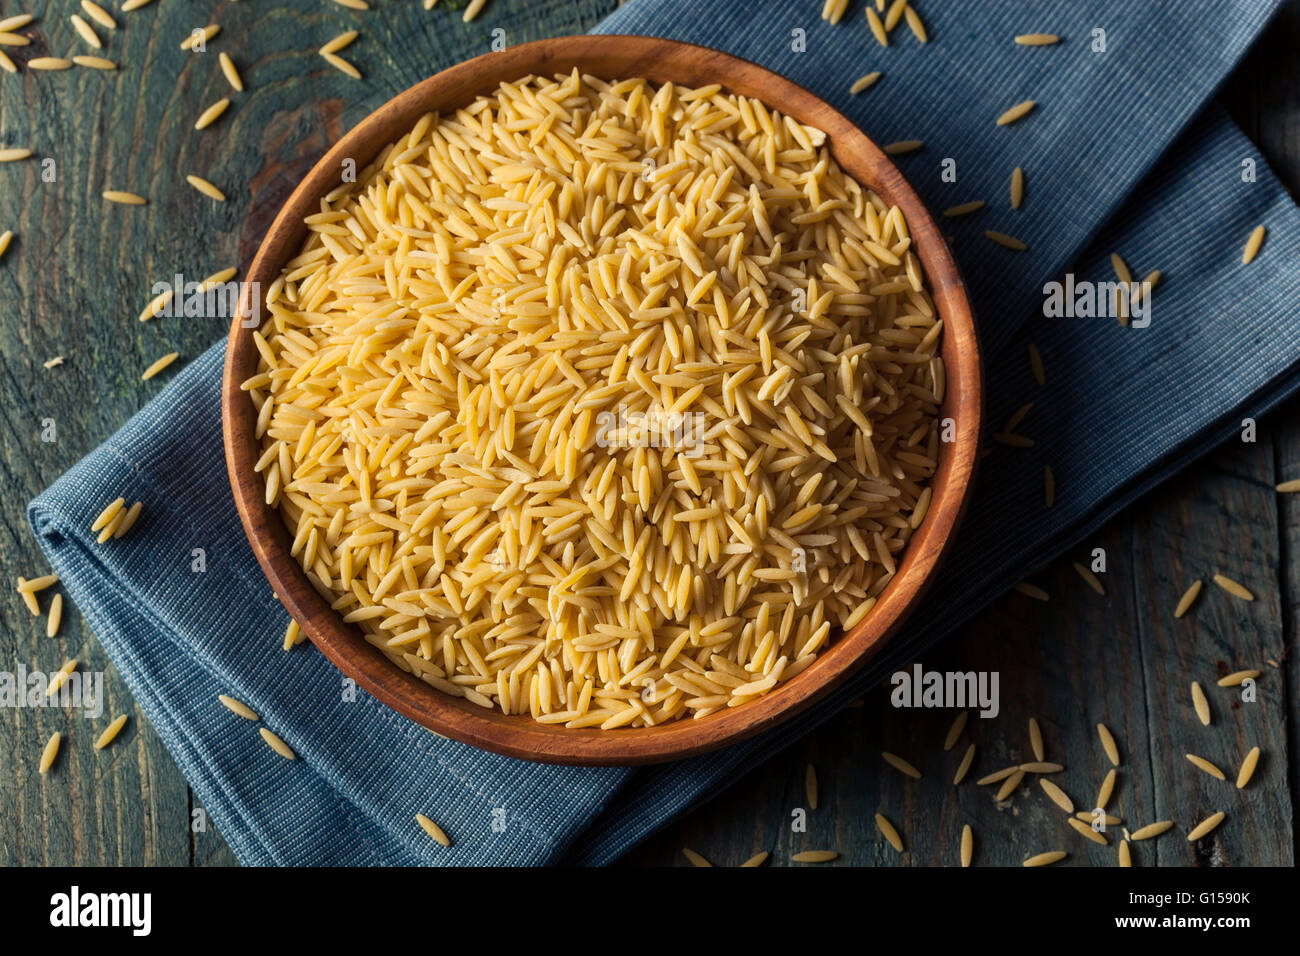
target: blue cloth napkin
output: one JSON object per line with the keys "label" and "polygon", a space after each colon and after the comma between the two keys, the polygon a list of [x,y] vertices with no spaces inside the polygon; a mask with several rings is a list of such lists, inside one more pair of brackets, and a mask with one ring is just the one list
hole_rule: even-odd
{"label": "blue cloth napkin", "polygon": [[[1035,405],[1019,430],[1038,440],[1032,449],[999,448],[982,464],[976,498],[930,601],[878,659],[834,698],[762,738],[704,757],[651,768],[557,768],[498,757],[434,736],[347,684],[322,655],[307,646],[283,653],[278,642],[287,620],[248,549],[230,497],[222,457],[219,403],[221,342],[185,368],[151,404],[29,505],[29,518],[53,566],[237,856],[247,864],[480,864],[607,863],[685,808],[719,791],[739,770],[797,738],[1151,488],[1300,386],[1300,214],[1255,149],[1207,99],[1278,6],[1276,0],[1072,4],[1069,0],[917,3],[931,34],[924,46],[900,28],[887,50],[870,39],[859,2],[838,27],[817,20],[817,4],[720,0],[703,19],[678,0],[634,0],[601,25],[602,32],[665,35],[725,49],[791,77],[839,107],[878,142],[920,138],[926,145],[899,163],[932,209],[985,198],[983,212],[948,222],[954,248],[969,282],[987,352],[990,421],[996,426],[1025,401]],[[1043,284],[1072,267],[1080,279],[1109,280],[1111,251],[1120,251],[1138,276],[1161,268],[1149,328],[1122,328],[1114,319],[1043,318]],[[87,527],[104,502],[121,493],[144,501],[143,516],[129,537],[98,546]],[[299,755],[289,764],[266,748],[251,725],[216,703],[219,692],[245,700]],[[450,850],[434,845],[413,822],[419,811],[439,821],[454,841]],[[1010,170],[1019,164],[1027,173],[1026,203],[1012,212],[1006,197]],[[997,128],[993,118],[1028,97],[1040,106],[1020,124]],[[1256,262],[1240,264],[1245,237],[1261,222],[1270,232]],[[1048,29],[1065,38],[1060,47],[1024,48],[1011,36]],[[985,239],[985,228],[1015,234],[1029,251],[1012,252]],[[1034,383],[1025,353],[1032,340],[1044,356],[1046,385]],[[1055,508],[1042,505],[1043,466],[1053,467],[1059,488]],[[853,79],[874,69],[885,75],[857,98],[847,92]],[[956,183],[941,177],[944,158],[956,161]]]}

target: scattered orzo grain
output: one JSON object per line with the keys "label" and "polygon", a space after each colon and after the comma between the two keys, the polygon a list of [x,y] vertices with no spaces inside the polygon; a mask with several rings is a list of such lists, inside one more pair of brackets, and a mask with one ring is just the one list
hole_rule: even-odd
{"label": "scattered orzo grain", "polygon": [[42,363],[43,368],[47,370],[60,366],[65,363],[65,356],[59,355]]}
{"label": "scattered orzo grain", "polygon": [[900,854],[904,852],[903,842],[900,834],[891,822],[881,813],[877,812],[874,817],[875,822],[880,832],[894,849]]}
{"label": "scattered orzo grain", "polygon": [[1216,572],[1213,576],[1214,582],[1223,590],[1228,593],[1243,600],[1250,601],[1256,600],[1253,593],[1238,582],[1226,576]]}
{"label": "scattered orzo grain", "polygon": [[893,753],[887,751],[882,753],[882,757],[888,764],[904,774],[915,779],[921,779],[922,775],[920,771],[911,763]]}
{"label": "scattered orzo grain", "polygon": [[229,85],[237,92],[242,92],[244,88],[243,80],[238,70],[231,57],[223,51],[219,55],[218,60],[222,71]]}
{"label": "scattered orzo grain", "polygon": [[24,585],[28,582],[20,575],[17,579],[17,589],[20,596],[32,616],[37,616],[41,613],[39,603],[35,593],[24,589]]}
{"label": "scattered orzo grain", "polygon": [[1107,826],[1115,826],[1119,825],[1123,822],[1121,818],[1104,812],[1099,814],[1095,811],[1080,811],[1074,814],[1075,819],[1088,823],[1099,820]]}
{"label": "scattered orzo grain", "polygon": [[829,850],[810,850],[797,853],[792,856],[792,861],[802,863],[818,863],[829,862],[837,859],[839,855],[837,851]]}
{"label": "scattered orzo grain", "polygon": [[115,30],[117,27],[116,21],[107,10],[92,0],[81,0],[81,7],[89,16],[102,26],[110,30]]}
{"label": "scattered orzo grain", "polygon": [[1017,425],[1019,425],[1033,408],[1033,403],[1026,403],[1018,408],[1010,417],[1007,421],[1002,430],[1003,433],[1014,433]]}
{"label": "scattered orzo grain", "polygon": [[260,728],[259,733],[263,740],[278,754],[284,758],[290,760],[296,759],[296,755],[290,747],[277,735],[268,728]]}
{"label": "scattered orzo grain", "polygon": [[48,574],[28,580],[19,577],[17,589],[21,592],[36,593],[60,582],[58,574]]}
{"label": "scattered orzo grain", "polygon": [[1003,126],[1011,124],[1021,119],[1034,109],[1036,105],[1035,100],[1025,100],[1015,105],[999,115],[996,121],[996,125]]}
{"label": "scattered orzo grain", "polygon": [[283,650],[290,650],[306,639],[299,626],[296,620],[291,619],[287,626],[283,636],[282,645]]}
{"label": "scattered orzo grain", "polygon": [[42,751],[39,764],[39,774],[46,774],[52,767],[58,755],[61,739],[61,732],[56,731],[49,739]]}
{"label": "scattered orzo grain", "polygon": [[90,528],[91,532],[96,532],[107,526],[123,507],[125,503],[125,499],[120,497],[107,504],[93,521]]}
{"label": "scattered orzo grain", "polygon": [[1064,770],[1063,765],[1055,762],[1041,761],[1031,761],[1019,765],[1019,769],[1027,773],[1044,774],[1049,774],[1058,773]]}
{"label": "scattered orzo grain", "polygon": [[1111,769],[1107,773],[1100,786],[1094,806],[1095,808],[1104,810],[1112,797],[1117,777],[1117,773],[1115,769]]}
{"label": "scattered orzo grain", "polygon": [[1160,269],[1156,269],[1151,272],[1142,280],[1141,287],[1138,292],[1138,297],[1136,301],[1140,303],[1159,283],[1162,277],[1162,273]]}
{"label": "scattered orzo grain", "polygon": [[919,15],[913,7],[909,5],[904,8],[904,17],[907,24],[918,41],[923,44],[928,42],[928,33]]}
{"label": "scattered orzo grain", "polygon": [[1003,782],[1003,784],[995,795],[996,802],[1002,802],[1010,798],[1010,797],[1020,785],[1026,775],[1024,771],[1018,768]]}
{"label": "scattered orzo grain", "polygon": [[470,0],[470,2],[466,7],[462,15],[462,21],[468,23],[475,19],[483,9],[487,0]]}
{"label": "scattered orzo grain", "polygon": [[116,534],[124,520],[127,513],[124,509],[118,511],[110,521],[100,531],[97,537],[97,542],[101,544],[105,543]]}
{"label": "scattered orzo grain", "polygon": [[761,851],[740,864],[740,868],[754,868],[759,867],[769,858],[769,851]]}
{"label": "scattered orzo grain", "polygon": [[123,12],[131,12],[147,5],[153,0],[125,0],[121,8]]}
{"label": "scattered orzo grain", "polygon": [[223,114],[230,104],[229,98],[222,98],[207,108],[199,117],[196,121],[194,128],[197,130],[205,129],[213,123]]}
{"label": "scattered orzo grain", "polygon": [[1034,448],[1035,442],[1026,436],[1018,434],[1005,432],[995,432],[990,436],[1000,444],[1010,447],[1025,448]]}
{"label": "scattered orzo grain", "polygon": [[1025,177],[1023,169],[1017,165],[1012,171],[1009,190],[1010,194],[1010,202],[1012,210],[1019,210],[1023,201],[1025,184]]}
{"label": "scattered orzo grain", "polygon": [[1198,681],[1192,681],[1191,686],[1191,696],[1195,712],[1203,726],[1209,726],[1211,722],[1211,712],[1208,700]]}
{"label": "scattered orzo grain", "polygon": [[257,721],[260,719],[257,713],[239,700],[224,694],[218,695],[219,701],[231,711],[237,715],[251,721]]}
{"label": "scattered orzo grain", "polygon": [[1300,479],[1292,479],[1279,483],[1275,488],[1276,492],[1285,494],[1300,493]]}
{"label": "scattered orzo grain", "polygon": [[1187,760],[1200,769],[1219,780],[1226,780],[1225,774],[1218,767],[1208,760],[1197,755],[1189,753],[1185,755]]}
{"label": "scattered orzo grain", "polygon": [[0,20],[0,32],[11,32],[19,29],[29,24],[34,20],[34,16],[30,14],[17,14]]}
{"label": "scattered orzo grain", "polygon": [[[576,74],[509,83],[451,117],[427,116],[308,220],[308,240],[285,270],[257,340],[261,363],[245,389],[258,411],[266,499],[280,507],[310,581],[394,663],[443,691],[480,704],[566,726],[646,726],[744,704],[801,672],[893,577],[938,461],[937,410],[943,388],[937,315],[917,272],[903,215],[841,173],[819,132],[724,91],[586,78]],[[619,420],[625,414],[695,419],[688,449],[670,438],[650,450]],[[792,568],[796,548],[821,561],[806,573]],[[579,175],[548,144],[572,143]],[[809,293],[806,316],[785,304],[797,289]]]}
{"label": "scattered orzo grain", "polygon": [[56,636],[59,630],[61,622],[63,605],[63,595],[57,592],[52,599],[46,625],[46,636],[52,638]]}
{"label": "scattered orzo grain", "polygon": [[226,196],[219,188],[209,181],[196,175],[188,174],[186,177],[187,182],[195,189],[201,193],[217,201],[223,202],[226,200]]}
{"label": "scattered orzo grain", "polygon": [[370,9],[369,4],[364,0],[334,0],[336,3],[349,9],[365,11]]}
{"label": "scattered orzo grain", "polygon": [[1261,677],[1261,671],[1250,669],[1233,672],[1221,678],[1217,681],[1217,685],[1221,687],[1239,686],[1247,679],[1253,680]]}
{"label": "scattered orzo grain", "polygon": [[947,217],[957,217],[969,214],[983,208],[985,204],[984,200],[976,200],[949,207],[942,213]]}
{"label": "scattered orzo grain", "polygon": [[75,64],[87,68],[105,71],[112,71],[117,69],[118,65],[116,62],[99,56],[77,55],[72,58]]}
{"label": "scattered orzo grain", "polygon": [[897,25],[903,14],[903,11],[907,5],[908,0],[893,0],[893,2],[887,5],[887,11],[883,19],[883,25],[887,31],[892,31]]}
{"label": "scattered orzo grain", "polygon": [[806,767],[805,774],[805,793],[809,808],[814,810],[818,808],[818,780],[816,770],[813,764],[809,763]]}
{"label": "scattered orzo grain", "polygon": [[136,501],[125,513],[115,527],[112,537],[115,539],[119,539],[129,532],[136,522],[142,510],[143,505],[141,501]]}
{"label": "scattered orzo grain", "polygon": [[828,21],[833,25],[838,24],[846,11],[848,6],[848,0],[825,0],[821,14],[822,19]]}
{"label": "scattered orzo grain", "polygon": [[342,57],[333,53],[321,52],[322,58],[333,67],[354,79],[361,79],[362,75],[358,69],[351,63]]}
{"label": "scattered orzo grain", "polygon": [[1118,280],[1125,285],[1131,283],[1132,279],[1131,273],[1127,265],[1118,253],[1112,253],[1110,256],[1110,262]]}
{"label": "scattered orzo grain", "polygon": [[57,694],[69,677],[76,669],[78,662],[76,659],[70,659],[53,675],[46,689],[46,697],[52,697]]}
{"label": "scattered orzo grain", "polygon": [[149,201],[144,197],[131,192],[118,190],[107,190],[102,193],[103,198],[108,201],[115,203],[127,205],[145,205]]}
{"label": "scattered orzo grain", "polygon": [[880,71],[874,71],[857,78],[850,87],[849,92],[855,95],[864,91],[872,86],[881,78],[882,74]]}
{"label": "scattered orzo grain", "polygon": [[1030,717],[1028,723],[1028,731],[1031,748],[1037,762],[1045,760],[1045,751],[1041,728],[1036,718]]}
{"label": "scattered orzo grain", "polygon": [[179,47],[183,50],[201,49],[220,32],[221,28],[219,24],[211,24],[201,29],[195,28],[181,43]]}
{"label": "scattered orzo grain", "polygon": [[1248,264],[1254,260],[1261,248],[1266,235],[1266,227],[1263,225],[1258,225],[1251,233],[1243,250],[1242,259],[1242,264]]}
{"label": "scattered orzo grain", "polygon": [[39,57],[28,61],[27,65],[29,69],[48,71],[57,71],[69,69],[74,65],[71,60],[65,58],[55,57]]}
{"label": "scattered orzo grain", "polygon": [[893,155],[901,155],[916,151],[922,148],[923,144],[922,140],[904,140],[891,143],[884,146],[883,150],[886,154]]}
{"label": "scattered orzo grain", "polygon": [[449,847],[451,842],[442,828],[429,817],[421,813],[416,813],[416,821],[434,841],[445,847]]}
{"label": "scattered orzo grain", "polygon": [[1022,862],[1024,867],[1036,867],[1048,865],[1058,862],[1063,859],[1068,855],[1065,851],[1050,851],[1032,856]]}
{"label": "scattered orzo grain", "polygon": [[217,272],[205,278],[199,285],[199,292],[207,292],[228,281],[236,275],[239,270],[235,267],[228,267]]}
{"label": "scattered orzo grain", "polygon": [[125,725],[128,719],[128,714],[123,714],[112,721],[99,736],[94,743],[94,749],[101,750],[107,747],[118,735]]}
{"label": "scattered orzo grain", "polygon": [[965,868],[971,865],[973,858],[974,842],[973,831],[970,825],[966,823],[963,827],[961,835],[960,854],[961,867]]}
{"label": "scattered orzo grain", "polygon": [[1100,845],[1109,845],[1109,842],[1103,834],[1094,829],[1090,824],[1078,819],[1075,817],[1070,817],[1066,821],[1071,827],[1091,841]]}
{"label": "scattered orzo grain", "polygon": [[337,53],[346,47],[356,39],[359,34],[357,30],[350,30],[338,35],[329,41],[319,49],[320,54],[333,53]]}
{"label": "scattered orzo grain", "polygon": [[1171,829],[1174,825],[1172,821],[1166,820],[1148,824],[1134,831],[1129,835],[1129,839],[1136,842],[1154,838],[1159,836]]}
{"label": "scattered orzo grain", "polygon": [[1052,801],[1066,813],[1074,813],[1074,804],[1068,795],[1055,783],[1045,778],[1039,778],[1040,786]]}
{"label": "scattered orzo grain", "polygon": [[1084,565],[1078,562],[1072,562],[1072,566],[1089,587],[1101,596],[1105,596],[1105,590],[1100,580],[1094,572]]}
{"label": "scattered orzo grain", "polygon": [[975,783],[980,786],[990,785],[1004,780],[1015,774],[1019,769],[1019,765],[1012,765],[979,778]]}
{"label": "scattered orzo grain", "polygon": [[1132,858],[1129,840],[1121,840],[1118,845],[1118,866],[1125,868],[1132,867]]}
{"label": "scattered orzo grain", "polygon": [[13,238],[14,233],[10,230],[6,230],[2,233],[0,233],[0,258],[2,258],[7,250]]}
{"label": "scattered orzo grain", "polygon": [[1028,350],[1031,372],[1036,383],[1040,386],[1045,385],[1045,369],[1040,352],[1035,344],[1029,343]]}
{"label": "scattered orzo grain", "polygon": [[177,352],[172,352],[164,355],[155,360],[142,374],[141,379],[148,380],[153,377],[173,363],[180,354]]}
{"label": "scattered orzo grain", "polygon": [[869,6],[866,10],[866,16],[870,30],[874,37],[881,46],[888,46],[889,43],[888,34],[878,13]]}
{"label": "scattered orzo grain", "polygon": [[951,751],[956,744],[965,728],[968,720],[969,712],[963,709],[955,718],[948,731],[943,744],[944,752]]}
{"label": "scattered orzo grain", "polygon": [[97,50],[102,48],[102,43],[93,29],[81,16],[75,14],[70,16],[70,19],[73,24],[76,31],[84,42],[92,48]]}
{"label": "scattered orzo grain", "polygon": [[32,156],[32,150],[27,148],[15,148],[0,148],[0,162],[11,162],[24,160]]}
{"label": "scattered orzo grain", "polygon": [[1203,586],[1202,580],[1198,578],[1189,586],[1180,598],[1175,608],[1174,613],[1175,618],[1181,618],[1189,611],[1199,595]]}
{"label": "scattered orzo grain", "polygon": [[1029,33],[1015,36],[1015,43],[1020,45],[1035,46],[1053,45],[1059,42],[1059,36],[1048,33]]}
{"label": "scattered orzo grain", "polygon": [[1219,811],[1206,818],[1198,824],[1188,833],[1187,838],[1189,842],[1194,842],[1204,837],[1213,831],[1222,822],[1226,815],[1224,811]]}
{"label": "scattered orzo grain", "polygon": [[1022,581],[1013,586],[1013,590],[1029,598],[1042,602],[1046,602],[1050,600],[1050,595],[1043,589],[1028,582]]}
{"label": "scattered orzo grain", "polygon": [[1243,789],[1248,785],[1256,770],[1261,753],[1260,748],[1256,745],[1248,753],[1244,759],[1239,771],[1236,781],[1236,789]]}
{"label": "scattered orzo grain", "polygon": [[985,237],[1006,248],[1017,251],[1026,251],[1028,248],[1024,242],[1010,235],[994,230],[984,230]]}
{"label": "scattered orzo grain", "polygon": [[958,785],[964,778],[973,762],[975,751],[975,744],[971,743],[968,747],[964,754],[962,759],[954,776],[953,784]]}
{"label": "scattered orzo grain", "polygon": [[157,316],[170,302],[174,296],[174,289],[169,288],[151,300],[140,314],[138,318],[142,322],[148,321]]}

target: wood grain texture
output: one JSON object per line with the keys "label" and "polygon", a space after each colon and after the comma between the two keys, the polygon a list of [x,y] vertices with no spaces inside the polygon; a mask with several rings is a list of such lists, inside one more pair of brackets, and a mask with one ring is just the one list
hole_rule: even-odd
{"label": "wood grain texture", "polygon": [[[1221,761],[1256,733],[1286,731],[1278,752],[1267,754],[1249,794],[1249,812],[1229,792],[1228,818],[1202,854],[1189,849],[1182,830],[1134,846],[1135,865],[1295,863],[1294,795],[1300,792],[1300,765],[1292,754],[1300,729],[1300,657],[1293,652],[1300,598],[1300,495],[1280,498],[1253,524],[1275,480],[1300,477],[1300,400],[1272,415],[1256,449],[1228,448],[1113,521],[1096,539],[1114,557],[1105,601],[1084,588],[1066,558],[1035,580],[1053,594],[1046,606],[1012,594],[940,648],[926,664],[947,670],[994,664],[1003,670],[1005,709],[997,721],[974,720],[952,754],[940,751],[951,714],[899,725],[881,692],[764,763],[629,855],[628,865],[684,865],[680,847],[691,846],[722,866],[771,849],[775,866],[800,849],[836,846],[849,864],[955,865],[962,823],[975,829],[975,865],[1016,864],[1031,851],[1066,848],[1070,864],[1114,864],[1114,852],[1082,841],[1037,788],[1023,787],[1005,811],[981,787],[948,785],[967,740],[979,741],[973,778],[1028,750],[1026,718],[1039,717],[1049,759],[1067,764],[1057,779],[1081,807],[1093,798],[1104,764],[1091,722],[1108,720],[1126,757],[1114,801],[1127,822],[1142,824],[1162,810],[1194,813],[1219,792],[1180,756],[1194,746],[1225,748],[1205,755]],[[188,359],[225,330],[169,321],[164,338],[134,322],[150,284],[179,268],[207,275],[233,256],[246,263],[276,208],[327,142],[383,100],[440,67],[486,50],[492,27],[504,24],[510,42],[584,31],[617,5],[614,0],[495,0],[468,30],[451,11],[389,1],[359,16],[327,2],[295,2],[293,12],[225,0],[210,15],[225,28],[211,50],[230,50],[250,87],[204,143],[158,139],[173,109],[182,132],[205,105],[226,93],[216,65],[181,59],[174,47],[197,21],[183,4],[159,3],[120,17],[123,75],[0,76],[0,142],[49,150],[70,174],[46,204],[34,166],[0,167],[0,227],[21,234],[0,265],[0,474],[10,492],[0,513],[0,570],[6,580],[43,571],[22,504],[112,432],[160,386],[137,382],[144,364],[173,347]],[[0,714],[12,755],[0,780],[0,863],[153,863],[173,865],[234,862],[215,832],[188,834],[192,797],[152,730],[136,714],[111,751],[93,754],[94,728],[25,710]],[[1291,0],[1226,86],[1222,99],[1292,191],[1300,195],[1300,74],[1292,51],[1300,44],[1300,0]],[[1224,693],[1203,679],[1223,741],[1190,717],[1190,705],[1157,693],[1143,658],[1160,641],[1180,644],[1164,672],[1214,667],[1226,647],[1241,659],[1282,649],[1280,677],[1266,670],[1261,711],[1229,711]],[[70,606],[58,641],[49,641],[9,587],[0,587],[0,660],[52,668],[75,653],[108,670],[109,714],[131,709],[128,693]],[[191,205],[178,221],[192,226],[121,235],[114,225],[139,210],[117,210],[108,221],[97,198],[105,180],[132,189],[124,171],[156,178],[184,197],[184,171],[213,178],[232,198],[226,206]],[[1241,557],[1271,535],[1276,545],[1262,555],[1249,582],[1279,607],[1280,621],[1231,604],[1210,584],[1187,622],[1167,618],[1195,561]],[[359,85],[317,61],[314,48],[358,22],[364,36],[347,55],[367,76]],[[804,766],[817,765],[821,796],[806,835],[790,833],[790,811],[804,803]],[[42,743],[56,728],[70,731],[55,773],[39,779],[34,770]],[[72,49],[71,24],[54,17],[22,32],[54,36],[53,52]],[[878,758],[886,747],[918,762],[926,776],[908,783]],[[898,825],[907,851],[899,858],[873,828],[877,809]],[[86,110],[61,110],[64,90],[79,84],[95,95]],[[1153,748],[1154,699],[1176,719]],[[53,415],[60,429],[57,444],[39,443],[41,418]],[[47,374],[39,363],[62,350],[70,364]],[[177,148],[211,163],[206,169],[177,164]],[[1187,796],[1161,790],[1176,778],[1194,783]],[[1271,817],[1279,829],[1249,831]]]}

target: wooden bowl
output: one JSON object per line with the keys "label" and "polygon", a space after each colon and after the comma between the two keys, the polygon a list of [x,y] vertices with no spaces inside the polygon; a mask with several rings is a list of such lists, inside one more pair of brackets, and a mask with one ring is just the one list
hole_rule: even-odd
{"label": "wooden bowl", "polygon": [[[982,415],[982,372],[976,333],[964,287],[949,249],[927,209],[888,157],[847,118],[801,87],[755,64],[706,48],[660,39],[626,36],[575,36],[538,41],[489,53],[446,70],[403,92],[367,117],[333,146],[290,195],[252,261],[243,303],[229,334],[223,385],[224,443],[234,498],[252,548],[277,595],[308,636],[346,675],[387,705],[437,733],[494,752],[528,760],[589,765],[650,763],[699,754],[768,730],[825,697],[877,653],[921,601],[961,517],[970,492]],[[290,552],[290,538],[277,510],[265,505],[263,479],[252,468],[261,451],[255,438],[255,408],[238,385],[255,372],[258,354],[243,318],[249,314],[249,290],[266,290],[305,239],[304,216],[318,211],[318,198],[337,185],[342,160],[352,158],[360,170],[427,111],[459,108],[508,79],[570,72],[575,66],[584,73],[610,79],[636,77],[691,86],[719,83],[730,92],[752,97],[828,134],[830,150],[845,172],[903,210],[944,328],[940,347],[948,377],[941,415],[955,422],[956,441],[942,445],[929,513],[907,547],[898,572],[865,619],[823,651],[812,666],[759,699],[700,719],[686,719],[650,728],[574,729],[537,723],[527,716],[508,716],[443,693],[393,665],[319,596]]]}

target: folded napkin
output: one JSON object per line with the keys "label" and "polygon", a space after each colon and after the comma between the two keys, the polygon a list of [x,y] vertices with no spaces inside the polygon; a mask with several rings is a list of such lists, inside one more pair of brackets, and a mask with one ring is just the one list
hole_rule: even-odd
{"label": "folded napkin", "polygon": [[[601,32],[663,35],[721,48],[793,78],[844,111],[878,142],[920,138],[926,145],[899,163],[933,210],[984,198],[989,207],[974,216],[945,221],[972,294],[986,350],[991,423],[1031,400],[1035,408],[1019,429],[1037,440],[1033,449],[998,448],[982,465],[975,500],[931,598],[881,656],[834,698],[765,736],[705,757],[644,769],[553,767],[502,758],[434,736],[361,692],[349,694],[338,671],[309,646],[282,653],[278,639],[288,620],[252,557],[228,492],[220,437],[220,342],[181,372],[151,404],[29,505],[29,517],[52,564],[239,859],[248,864],[523,864],[608,862],[683,809],[717,792],[743,768],[798,737],[1161,481],[1300,386],[1300,214],[1253,147],[1207,99],[1278,6],[1276,0],[1072,4],[1067,0],[917,3],[931,38],[922,46],[901,28],[886,51],[871,39],[855,2],[849,20],[834,27],[815,18],[818,4],[721,0],[702,18],[676,0],[633,0],[601,25]],[[1123,328],[1112,318],[1043,318],[1043,284],[1073,267],[1080,279],[1109,280],[1111,251],[1120,251],[1138,276],[1162,269],[1148,328]],[[121,493],[144,501],[144,513],[129,537],[98,547],[87,527],[104,502]],[[299,756],[288,764],[265,746],[250,725],[215,702],[220,692],[246,701]],[[413,822],[420,811],[436,819],[453,839],[449,850],[433,844]],[[1246,236],[1260,222],[1270,231],[1258,259],[1247,267],[1239,261]],[[1028,173],[1025,206],[1012,212],[1005,196],[1012,167]],[[1011,105],[1032,97],[1039,107],[1019,124],[998,128],[993,119]],[[1061,34],[1060,47],[1014,46],[1012,36],[1037,29]],[[982,236],[985,228],[1015,234],[1029,251],[1009,251]],[[1053,467],[1059,487],[1055,508],[1042,504],[1043,465]],[[1047,383],[1036,385],[1025,354],[1031,340],[1042,353]],[[876,69],[885,76],[864,95],[847,93],[853,79]],[[956,163],[956,183],[941,176],[945,158]]]}

